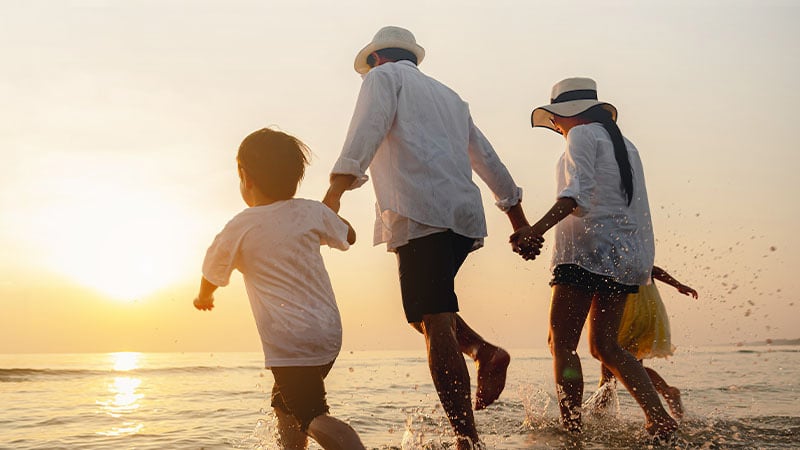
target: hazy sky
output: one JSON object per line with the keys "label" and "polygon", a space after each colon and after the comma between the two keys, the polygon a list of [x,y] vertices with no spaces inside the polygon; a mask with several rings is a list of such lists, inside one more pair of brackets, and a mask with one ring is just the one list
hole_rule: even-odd
{"label": "hazy sky", "polygon": [[[554,165],[564,146],[563,137],[528,125],[531,109],[548,102],[552,84],[568,76],[590,76],[598,82],[600,98],[617,106],[622,130],[639,147],[644,162],[657,240],[656,263],[701,293],[697,302],[660,286],[672,323],[673,341],[679,348],[797,336],[800,248],[795,233],[799,226],[800,152],[793,121],[800,104],[800,4],[793,1],[548,2],[532,1],[225,1],[31,1],[0,2],[0,298],[0,352],[260,350],[240,275],[217,295],[217,309],[202,314],[191,307],[205,250],[226,221],[242,209],[234,158],[240,140],[254,129],[274,125],[305,140],[315,155],[298,195],[319,200],[326,189],[328,173],[341,148],[361,80],[352,68],[354,56],[384,24],[410,28],[428,53],[420,69],[453,87],[470,104],[473,116],[525,192],[523,206],[534,221],[554,202]],[[463,315],[484,337],[510,348],[544,348],[549,300],[549,243],[538,261],[524,262],[508,249],[510,225],[481,181],[490,234],[483,249],[469,257],[456,283]],[[418,348],[422,341],[402,317],[394,255],[371,245],[374,195],[370,185],[344,196],[342,211],[359,233],[360,240],[349,252],[322,249],[343,314],[345,349]]]}

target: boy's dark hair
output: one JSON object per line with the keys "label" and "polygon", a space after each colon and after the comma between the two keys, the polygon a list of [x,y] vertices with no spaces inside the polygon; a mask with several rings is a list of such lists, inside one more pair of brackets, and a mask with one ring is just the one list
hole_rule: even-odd
{"label": "boy's dark hair", "polygon": [[305,167],[309,162],[310,151],[306,145],[298,139],[280,131],[264,128],[250,134],[241,143],[238,151],[237,160],[239,164],[262,193],[275,200],[284,200],[292,198],[295,194],[298,185],[304,175]]}
{"label": "boy's dark hair", "polygon": [[[386,48],[375,51],[375,53],[389,60],[394,61],[408,60],[417,65],[418,61],[416,55],[410,51],[399,48]],[[367,58],[367,64],[372,68],[376,62],[374,57],[371,53]]]}

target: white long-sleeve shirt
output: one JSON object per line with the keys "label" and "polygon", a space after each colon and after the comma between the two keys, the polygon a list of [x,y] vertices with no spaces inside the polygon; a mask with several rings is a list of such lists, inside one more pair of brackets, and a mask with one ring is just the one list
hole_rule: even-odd
{"label": "white long-sleeve shirt", "polygon": [[473,169],[493,192],[498,207],[505,211],[520,201],[522,193],[488,141],[472,121],[468,105],[451,89],[423,73],[410,61],[381,64],[371,70],[364,79],[342,152],[331,173],[354,175],[356,179],[350,190],[362,185],[370,178],[365,174],[369,167],[377,199],[374,244],[387,243],[387,249],[391,251],[417,237],[448,229],[481,242],[486,235],[486,226],[480,191],[472,179]]}
{"label": "white long-sleeve shirt", "polygon": [[576,264],[593,273],[611,277],[619,283],[629,285],[648,285],[654,258],[655,249],[652,223],[642,164],[638,150],[631,142],[625,139],[628,155],[633,171],[633,197],[630,206],[622,189],[619,169],[615,158],[613,145],[607,132],[600,123],[574,126],[568,133],[566,151],[559,159],[556,172],[557,198],[569,197],[575,200],[578,206],[575,211],[556,225],[551,269],[560,264]]}

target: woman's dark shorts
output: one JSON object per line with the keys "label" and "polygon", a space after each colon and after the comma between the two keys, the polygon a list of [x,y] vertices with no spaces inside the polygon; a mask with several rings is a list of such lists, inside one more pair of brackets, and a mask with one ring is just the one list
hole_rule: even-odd
{"label": "woman's dark shorts", "polygon": [[412,240],[407,244],[397,248],[399,274],[404,311],[409,323],[422,322],[423,315],[459,311],[457,297],[454,290],[454,278],[475,243],[475,239],[463,236],[448,230]]}
{"label": "woman's dark shorts", "polygon": [[275,382],[272,389],[271,406],[295,417],[300,424],[301,430],[305,433],[309,425],[317,416],[328,413],[329,408],[326,402],[326,394],[324,384],[324,380],[334,364],[334,360],[326,365],[316,366],[271,367],[271,369]]}
{"label": "woman's dark shorts", "polygon": [[582,288],[588,291],[607,294],[622,293],[626,294],[631,293],[637,293],[639,289],[638,285],[626,285],[615,282],[611,277],[599,275],[588,271],[580,266],[573,264],[562,264],[555,267],[552,280],[549,286],[560,285],[568,285]]}

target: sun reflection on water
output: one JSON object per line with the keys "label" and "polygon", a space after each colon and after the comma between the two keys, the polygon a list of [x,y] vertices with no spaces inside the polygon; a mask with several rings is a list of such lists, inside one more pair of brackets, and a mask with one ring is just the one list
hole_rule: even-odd
{"label": "sun reflection on water", "polygon": [[139,368],[139,359],[141,354],[137,352],[118,352],[109,354],[113,364],[113,369],[116,371],[127,371]]}
{"label": "sun reflection on water", "polygon": [[[145,396],[138,390],[143,380],[134,376],[116,376],[108,386],[108,391],[111,395],[110,398],[97,399],[96,403],[104,413],[115,419],[130,419],[130,415],[140,408],[140,400]],[[139,353],[131,352],[110,353],[113,370],[117,372],[126,372],[139,368]],[[144,429],[144,424],[133,420],[124,420],[119,426],[115,426],[108,430],[98,432],[98,434],[108,436],[117,436],[135,434]]]}

